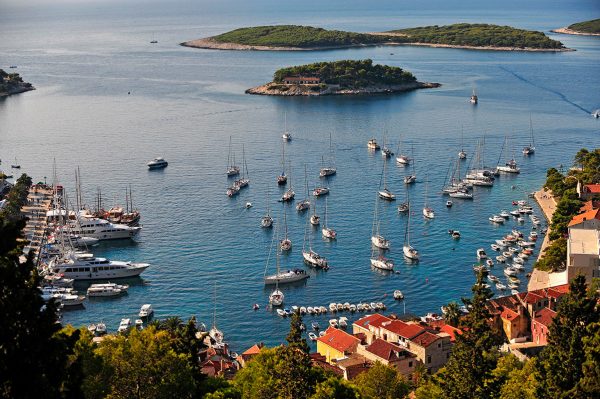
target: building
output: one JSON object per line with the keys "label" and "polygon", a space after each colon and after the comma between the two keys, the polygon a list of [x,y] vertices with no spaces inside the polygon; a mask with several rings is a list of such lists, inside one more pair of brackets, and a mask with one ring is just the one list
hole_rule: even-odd
{"label": "building", "polygon": [[353,333],[356,337],[360,334],[364,334],[366,343],[369,344],[375,339],[381,335],[380,330],[382,323],[391,321],[392,319],[380,314],[376,313],[362,318],[353,323]]}
{"label": "building", "polygon": [[237,359],[240,364],[241,367],[245,367],[248,361],[249,361],[254,357],[259,354],[264,345],[263,343],[259,343],[254,345],[241,354]]}
{"label": "building", "polygon": [[320,84],[322,80],[318,77],[303,76],[293,77],[288,76],[283,78],[283,83],[286,84],[295,84],[293,85],[303,84],[307,85],[312,84]]}
{"label": "building", "polygon": [[317,352],[326,358],[327,363],[333,363],[337,360],[342,359],[353,353],[355,353],[361,340],[341,330],[331,327],[327,329],[325,334],[317,339]]}
{"label": "building", "polygon": [[[566,277],[568,282],[579,274],[585,275],[587,283],[590,283],[594,277],[600,277],[600,230],[597,228],[577,228],[574,226],[569,226],[569,236],[567,242],[567,258]],[[581,223],[592,223],[589,220]]]}
{"label": "building", "polygon": [[[583,212],[579,214],[574,216],[568,225],[569,229],[600,229],[600,209],[595,209],[591,208],[593,209],[588,209]],[[583,208],[587,208],[592,201],[587,201]]]}
{"label": "building", "polygon": [[548,308],[545,308],[535,313],[531,321],[532,341],[533,342],[539,345],[547,345],[548,341],[548,335],[549,327],[553,320],[556,315],[556,312]]}
{"label": "building", "polygon": [[590,200],[596,197],[600,197],[600,184],[595,184],[581,185],[578,181],[577,188],[577,192],[580,199],[585,201]]}
{"label": "building", "polygon": [[408,378],[410,378],[414,372],[418,361],[415,354],[411,353],[401,346],[391,343],[377,337],[369,346],[358,346],[358,354],[362,355],[371,362],[379,362],[385,365],[394,367],[402,374]]}

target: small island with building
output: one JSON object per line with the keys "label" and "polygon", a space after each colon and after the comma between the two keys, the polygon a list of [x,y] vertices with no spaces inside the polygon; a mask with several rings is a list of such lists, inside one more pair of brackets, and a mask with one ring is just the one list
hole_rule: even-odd
{"label": "small island with building", "polygon": [[240,28],[215,36],[184,42],[182,46],[207,49],[280,51],[321,50],[382,45],[411,45],[483,50],[510,51],[571,51],[559,41],[551,39],[542,32],[488,24],[476,24],[461,23],[445,26],[431,26],[394,30],[383,32],[359,33],[295,25],[260,26]]}
{"label": "small island with building", "polygon": [[567,27],[552,30],[552,32],[575,35],[600,36],[600,19],[595,19],[593,20],[585,21],[572,24]]}
{"label": "small island with building", "polygon": [[245,90],[249,94],[271,95],[282,96],[311,96],[334,95],[351,95],[389,93],[409,91],[417,89],[439,87],[440,83],[429,83],[417,81],[416,77],[409,72],[397,67],[375,64],[369,59],[364,60],[346,60],[330,62],[322,62],[279,69],[274,74],[273,81],[263,85]]}
{"label": "small island with building", "polygon": [[35,89],[32,84],[24,81],[18,73],[8,73],[1,69],[0,70],[0,98],[6,97],[11,95],[20,93],[32,90],[36,90]]}

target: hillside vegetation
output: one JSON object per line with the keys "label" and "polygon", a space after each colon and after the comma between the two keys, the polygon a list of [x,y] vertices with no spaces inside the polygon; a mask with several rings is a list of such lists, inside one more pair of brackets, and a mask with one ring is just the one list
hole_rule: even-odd
{"label": "hillside vegetation", "polygon": [[568,26],[568,29],[579,32],[590,33],[600,33],[600,19],[593,19],[595,20],[591,20],[572,24],[572,25]]}
{"label": "hillside vegetation", "polygon": [[486,24],[475,24],[462,23],[453,25],[439,26],[430,26],[404,29],[389,31],[391,33],[407,35],[404,42],[414,42],[438,44],[482,47],[486,46],[497,47],[532,48],[541,49],[559,49],[564,47],[561,42],[548,38],[543,32],[518,29],[511,27]]}
{"label": "hillside vegetation", "polygon": [[303,48],[337,46],[343,46],[367,44],[375,44],[390,41],[390,37],[333,30],[329,30],[307,26],[291,25],[282,25],[278,26],[264,26],[240,28],[211,38],[218,42],[257,46],[284,47],[294,47]]}
{"label": "hillside vegetation", "polygon": [[34,89],[30,83],[24,82],[20,75],[17,73],[8,73],[2,69],[0,69],[0,97],[18,93]]}
{"label": "hillside vegetation", "polygon": [[401,68],[376,64],[374,64],[370,58],[365,60],[346,60],[331,62],[322,62],[279,69],[274,74],[274,82],[279,83],[287,76],[312,76],[319,77],[324,84],[338,84],[343,87],[359,88],[374,85],[395,85],[416,82],[415,76]]}

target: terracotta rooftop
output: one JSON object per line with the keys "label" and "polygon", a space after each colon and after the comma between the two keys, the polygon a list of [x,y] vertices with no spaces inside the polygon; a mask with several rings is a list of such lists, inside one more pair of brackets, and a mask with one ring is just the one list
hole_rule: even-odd
{"label": "terracotta rooftop", "polygon": [[427,347],[436,341],[441,338],[440,336],[431,332],[426,331],[410,341],[417,344],[423,347]]}
{"label": "terracotta rooftop", "polygon": [[600,208],[600,201],[595,201],[592,200],[585,202],[583,206],[579,209],[580,213]]}
{"label": "terracotta rooftop", "polygon": [[462,334],[462,331],[459,329],[447,324],[443,324],[440,328],[440,331],[448,334],[450,337],[451,342],[455,342],[456,336]]}
{"label": "terracotta rooftop", "polygon": [[425,331],[425,329],[419,325],[415,324],[406,323],[402,321],[398,320],[393,320],[382,324],[382,328],[387,330],[400,336],[406,339],[412,339]]}
{"label": "terracotta rooftop", "polygon": [[584,191],[592,193],[600,193],[600,184],[589,184],[582,186],[584,187]]}
{"label": "terracotta rooftop", "polygon": [[534,321],[535,321],[547,327],[551,324],[553,319],[556,316],[556,312],[555,312],[548,308],[544,308],[539,311],[535,312],[535,314]]}
{"label": "terracotta rooftop", "polygon": [[326,331],[326,334],[323,336],[318,338],[318,342],[319,341],[341,352],[345,352],[357,346],[360,341],[359,339],[341,330],[329,327]]}
{"label": "terracotta rooftop", "polygon": [[312,364],[325,370],[328,370],[339,376],[344,377],[344,371],[338,367],[330,364],[326,362],[326,357],[318,353],[311,353],[310,356]]}
{"label": "terracotta rooftop", "polygon": [[243,351],[242,355],[254,355],[259,354],[262,347],[261,345],[257,344],[255,344],[244,352]]}
{"label": "terracotta rooftop", "polygon": [[504,308],[500,315],[503,319],[511,321],[518,317],[519,316],[518,312],[508,308]]}
{"label": "terracotta rooftop", "polygon": [[379,357],[388,361],[392,361],[400,358],[406,356],[414,356],[403,348],[399,346],[378,338],[371,345],[366,348],[367,351]]}
{"label": "terracotta rooftop", "polygon": [[362,328],[367,329],[368,329],[369,325],[374,325],[377,327],[379,327],[383,321],[391,321],[391,319],[387,317],[377,313],[375,314],[369,315],[358,320],[353,323],[354,324]]}
{"label": "terracotta rooftop", "polygon": [[580,224],[581,223],[587,220],[599,219],[600,221],[600,209],[592,209],[580,214],[574,216],[568,225],[569,227]]}

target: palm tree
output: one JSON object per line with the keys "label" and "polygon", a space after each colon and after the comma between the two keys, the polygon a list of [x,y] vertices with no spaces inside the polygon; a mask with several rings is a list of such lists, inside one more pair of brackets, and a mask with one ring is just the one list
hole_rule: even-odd
{"label": "palm tree", "polygon": [[457,327],[459,323],[461,314],[459,306],[457,302],[452,301],[445,306],[445,310],[444,319],[446,323],[454,327]]}

